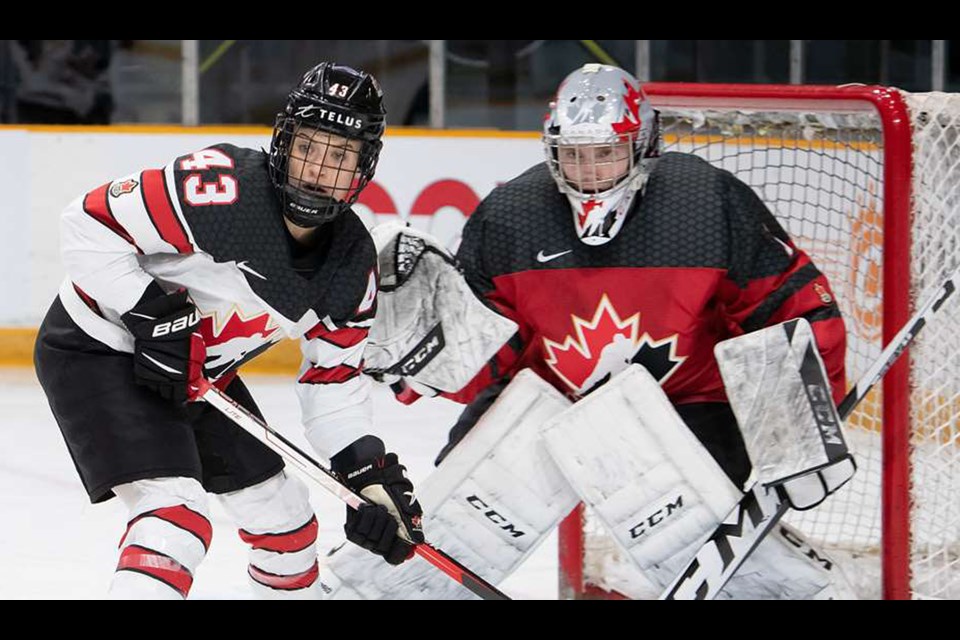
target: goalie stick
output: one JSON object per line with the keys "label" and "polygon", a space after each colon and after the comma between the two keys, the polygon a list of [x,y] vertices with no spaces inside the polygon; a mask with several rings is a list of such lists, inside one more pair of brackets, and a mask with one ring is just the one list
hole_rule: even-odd
{"label": "goalie stick", "polygon": [[[771,484],[755,483],[717,528],[686,567],[662,593],[659,599],[713,599],[788,510],[789,506],[779,485],[785,478]],[[888,344],[875,362],[847,394],[838,407],[837,411],[841,420],[846,420],[871,389],[895,363],[920,331],[955,291],[960,272],[958,267],[939,287]],[[827,445],[828,465],[850,455],[841,435],[841,444]],[[831,429],[831,425],[820,423],[821,413],[814,411],[821,432]],[[802,365],[801,376],[805,376]]]}
{"label": "goalie stick", "polygon": [[[206,380],[201,379],[199,398],[209,403],[238,425],[291,463],[347,505],[355,509],[368,501],[345,486],[334,474],[279,433]],[[427,543],[415,544],[416,553],[481,598],[487,600],[510,600],[509,596],[500,591],[441,550]]]}

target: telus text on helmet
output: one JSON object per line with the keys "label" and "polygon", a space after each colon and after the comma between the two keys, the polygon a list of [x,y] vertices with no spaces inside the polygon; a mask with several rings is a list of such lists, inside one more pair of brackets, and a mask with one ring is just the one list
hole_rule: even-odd
{"label": "telus text on helmet", "polygon": [[357,129],[363,128],[363,123],[361,119],[313,105],[307,105],[298,109],[294,116],[301,118],[315,118],[332,122]]}

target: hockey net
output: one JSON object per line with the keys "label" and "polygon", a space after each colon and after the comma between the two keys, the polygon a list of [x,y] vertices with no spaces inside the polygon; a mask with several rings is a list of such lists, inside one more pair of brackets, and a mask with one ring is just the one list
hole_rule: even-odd
{"label": "hockey net", "polygon": [[[662,114],[665,149],[692,152],[732,172],[756,190],[798,244],[829,277],[848,328],[847,378],[851,386],[878,357],[884,345],[905,324],[919,300],[960,264],[960,94],[910,94],[893,89],[867,86],[823,87],[752,85],[694,85],[655,83],[647,85],[649,96]],[[813,511],[788,513],[785,519],[818,543],[837,561],[863,598],[960,598],[960,313],[953,303],[924,328],[908,352],[863,401],[845,424],[848,440],[859,466],[853,480]],[[633,567],[582,506],[563,522],[560,529],[560,588],[562,597],[655,597],[659,594]]]}

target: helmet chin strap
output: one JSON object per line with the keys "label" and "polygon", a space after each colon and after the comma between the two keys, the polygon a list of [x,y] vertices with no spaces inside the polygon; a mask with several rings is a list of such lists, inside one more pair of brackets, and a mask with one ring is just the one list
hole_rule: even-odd
{"label": "helmet chin strap", "polygon": [[284,216],[298,226],[306,228],[316,227],[332,220],[341,212],[346,209],[347,205],[327,195],[310,195],[287,184],[284,188],[286,195],[286,200],[284,208]]}

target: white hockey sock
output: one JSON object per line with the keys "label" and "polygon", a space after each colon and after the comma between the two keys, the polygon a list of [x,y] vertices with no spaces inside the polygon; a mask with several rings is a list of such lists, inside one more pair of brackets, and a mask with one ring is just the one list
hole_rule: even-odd
{"label": "white hockey sock", "polygon": [[186,599],[193,582],[194,572],[204,557],[212,538],[206,494],[199,482],[189,478],[162,478],[153,480],[141,480],[114,487],[114,492],[127,504],[130,516],[126,531],[120,543],[120,557],[108,594],[110,599]]}
{"label": "white hockey sock", "polygon": [[316,544],[318,524],[309,500],[309,491],[298,478],[282,472],[265,481],[244,489],[219,496],[222,505],[239,527],[239,534],[242,540],[250,546],[248,574],[255,597],[266,599],[316,599],[321,596],[316,587],[318,569]]}

